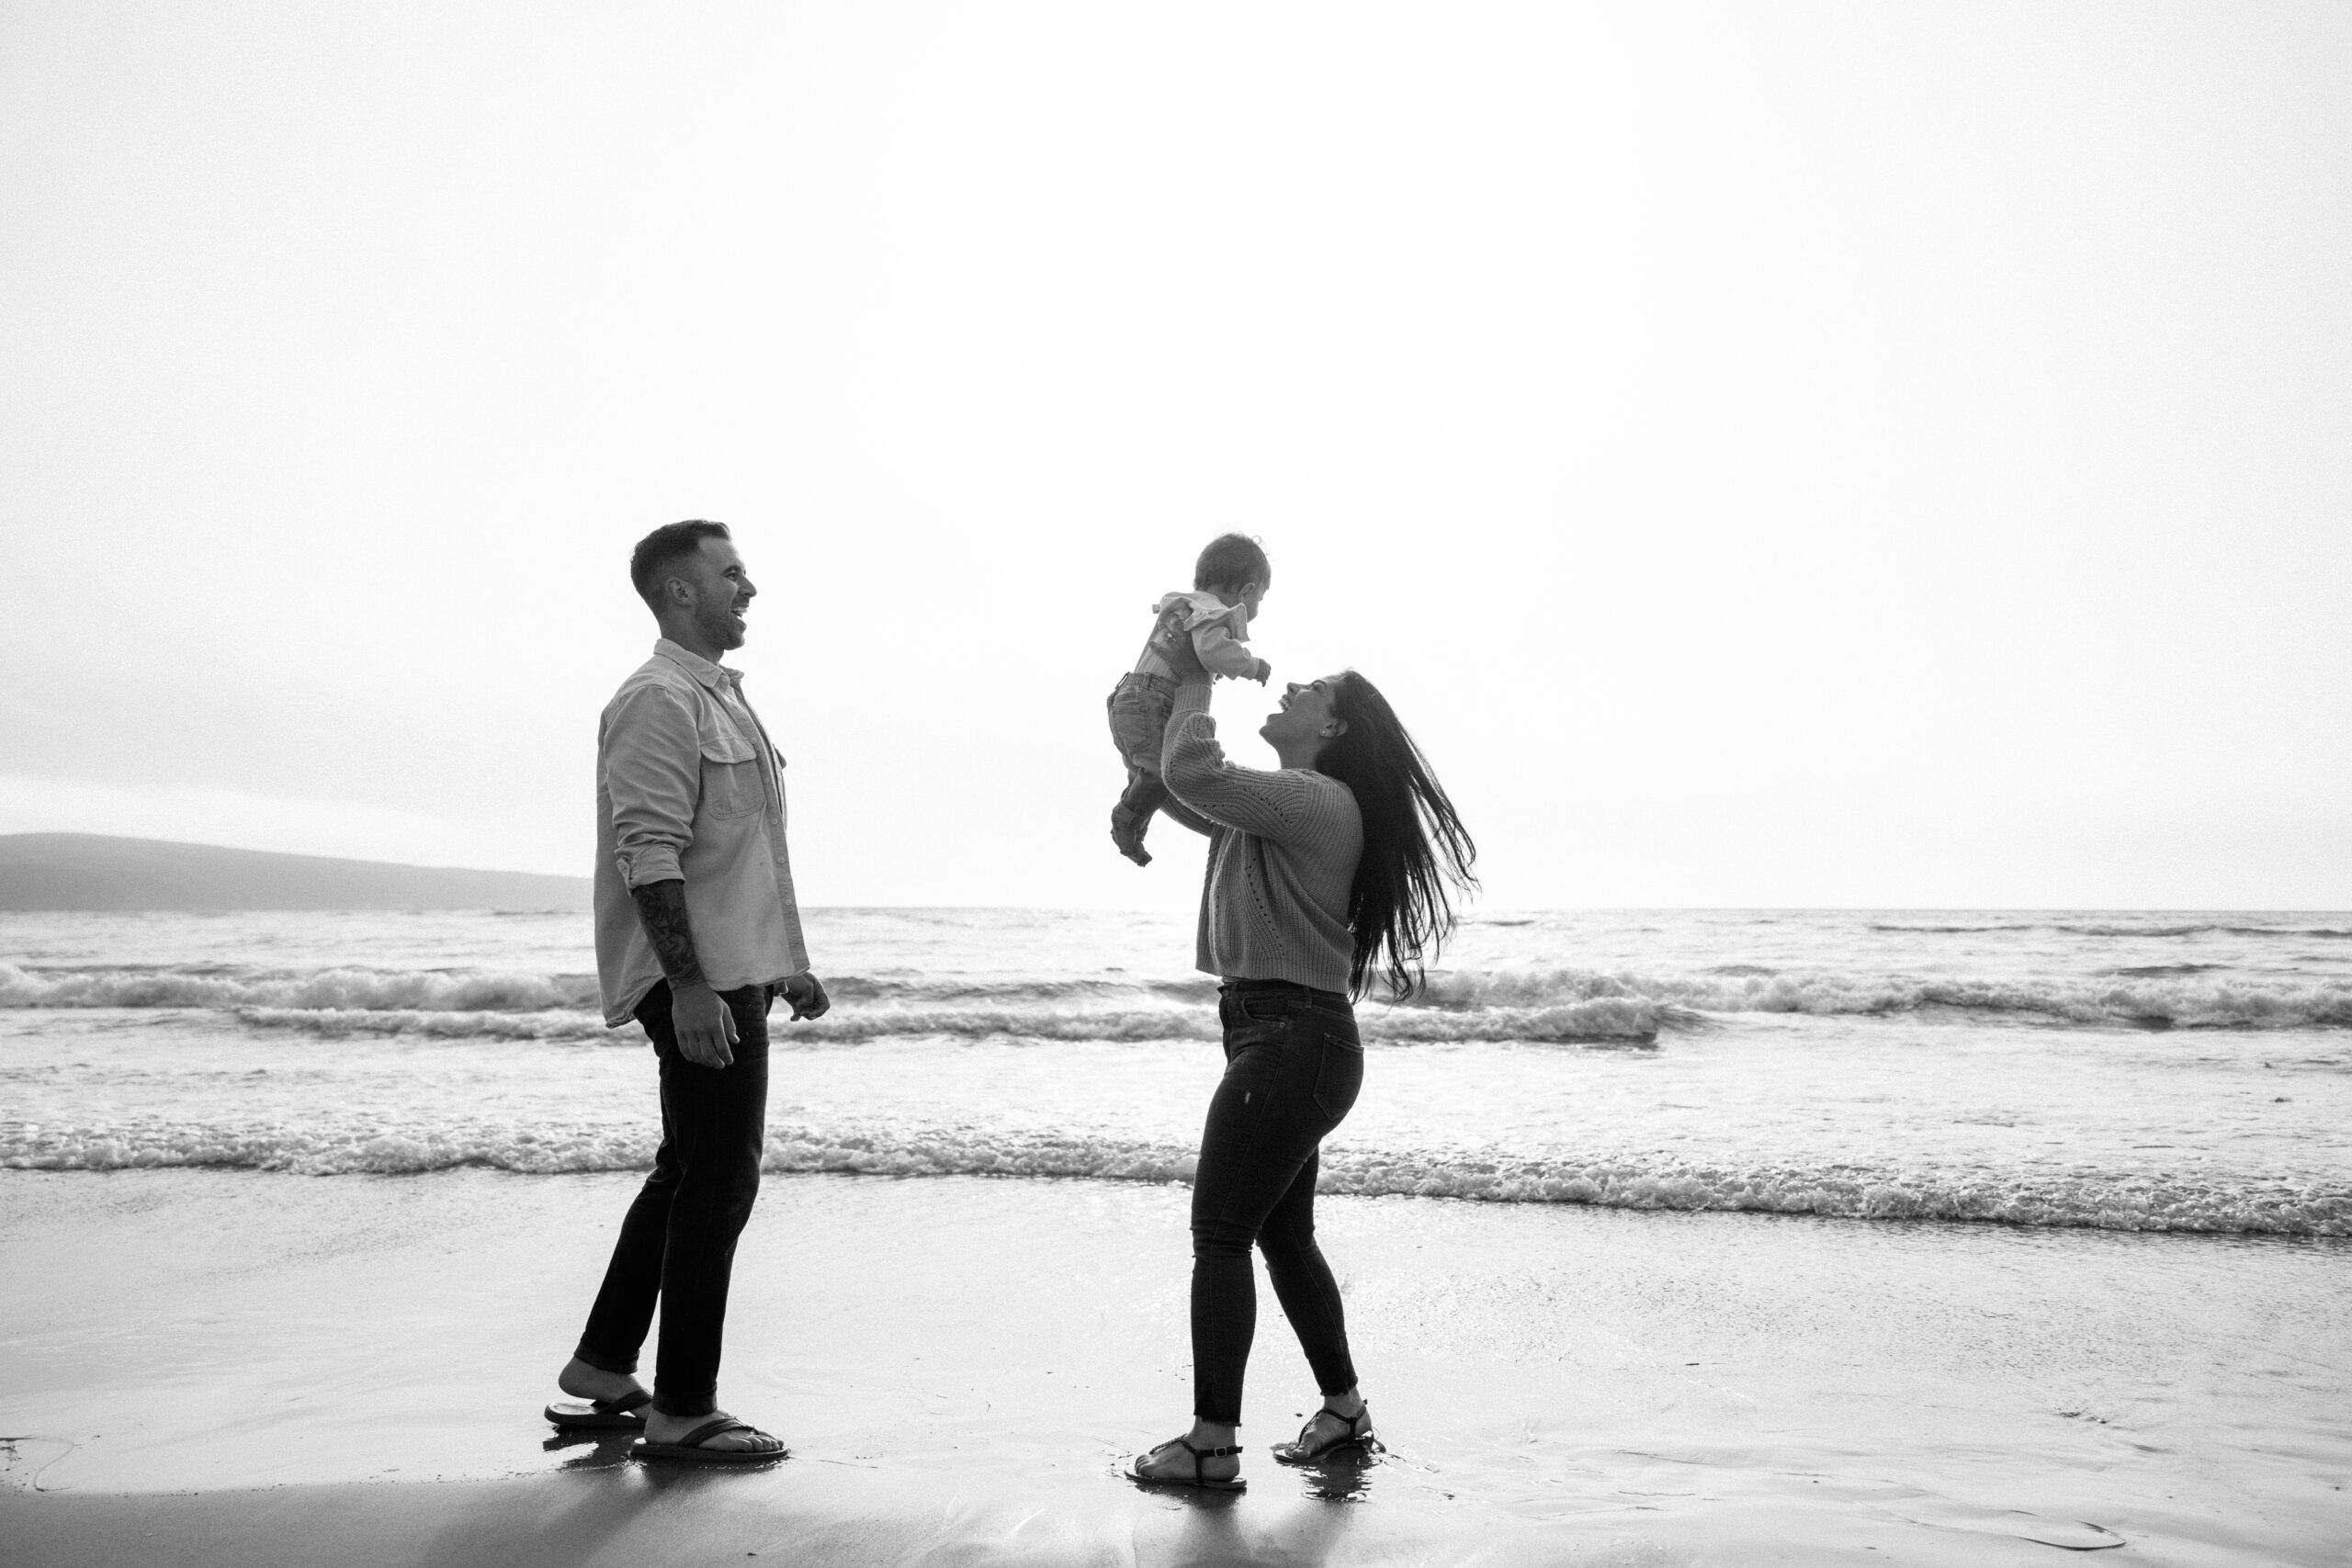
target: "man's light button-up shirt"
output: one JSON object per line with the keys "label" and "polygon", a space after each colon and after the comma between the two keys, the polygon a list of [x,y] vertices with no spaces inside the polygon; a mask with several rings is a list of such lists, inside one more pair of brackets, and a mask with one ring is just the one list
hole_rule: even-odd
{"label": "man's light button-up shirt", "polygon": [[624,1023],[662,972],[639,921],[631,888],[662,880],[682,880],[697,956],[709,985],[719,990],[774,982],[808,968],[788,861],[781,760],[741,690],[741,673],[710,662],[666,638],[656,642],[653,656],[625,681],[604,712],[598,735],[595,917],[600,987],[607,1023]]}

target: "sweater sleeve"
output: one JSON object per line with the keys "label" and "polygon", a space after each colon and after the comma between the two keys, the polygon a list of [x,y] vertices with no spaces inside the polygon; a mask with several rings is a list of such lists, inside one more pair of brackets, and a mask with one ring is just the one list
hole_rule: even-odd
{"label": "sweater sleeve", "polygon": [[1211,838],[1226,829],[1186,807],[1171,794],[1163,798],[1159,808],[1160,812],[1184,828]]}
{"label": "sweater sleeve", "polygon": [[1309,820],[1317,798],[1313,773],[1296,770],[1263,771],[1238,767],[1225,759],[1209,713],[1210,684],[1204,679],[1180,686],[1165,735],[1161,762],[1162,779],[1175,799],[1211,823],[1285,845],[1321,836]]}

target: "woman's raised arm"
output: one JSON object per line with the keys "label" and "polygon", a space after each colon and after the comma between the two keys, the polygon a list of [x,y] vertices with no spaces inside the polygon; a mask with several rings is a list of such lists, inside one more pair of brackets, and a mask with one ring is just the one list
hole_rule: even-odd
{"label": "woman's raised arm", "polygon": [[1314,807],[1328,798],[1320,776],[1302,770],[1264,771],[1240,767],[1226,760],[1209,713],[1210,685],[1205,677],[1185,682],[1179,689],[1163,743],[1160,772],[1172,798],[1211,824],[1252,834],[1280,844],[1322,836],[1323,829],[1309,825]]}

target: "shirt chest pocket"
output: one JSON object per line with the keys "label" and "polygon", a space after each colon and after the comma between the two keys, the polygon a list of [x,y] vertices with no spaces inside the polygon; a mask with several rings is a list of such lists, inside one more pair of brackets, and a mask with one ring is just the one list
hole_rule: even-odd
{"label": "shirt chest pocket", "polygon": [[760,812],[765,805],[765,791],[755,750],[748,740],[734,732],[707,732],[700,738],[701,811],[713,818],[734,818]]}

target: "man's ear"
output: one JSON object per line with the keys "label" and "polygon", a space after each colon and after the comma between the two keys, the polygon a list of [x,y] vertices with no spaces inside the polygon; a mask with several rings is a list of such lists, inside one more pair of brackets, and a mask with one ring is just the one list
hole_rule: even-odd
{"label": "man's ear", "polygon": [[668,604],[680,608],[692,608],[695,598],[695,588],[691,581],[681,576],[672,575],[665,579],[663,586],[663,598]]}

